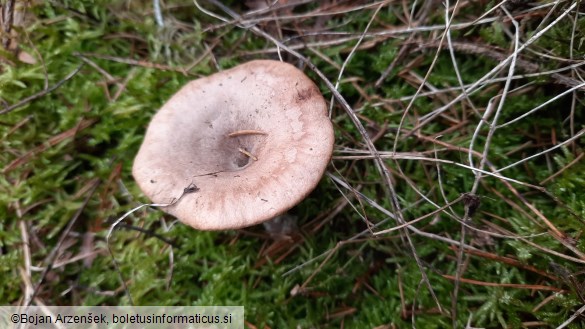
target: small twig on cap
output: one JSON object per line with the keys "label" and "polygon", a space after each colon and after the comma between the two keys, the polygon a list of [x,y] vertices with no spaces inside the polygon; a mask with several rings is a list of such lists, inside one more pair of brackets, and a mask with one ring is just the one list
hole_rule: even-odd
{"label": "small twig on cap", "polygon": [[256,161],[259,159],[253,155],[249,152],[242,148],[238,148],[238,151],[247,156],[251,158],[255,161]]}
{"label": "small twig on cap", "polygon": [[233,132],[229,134],[228,133],[228,137],[236,137],[246,135],[269,135],[266,132],[258,130],[241,130]]}

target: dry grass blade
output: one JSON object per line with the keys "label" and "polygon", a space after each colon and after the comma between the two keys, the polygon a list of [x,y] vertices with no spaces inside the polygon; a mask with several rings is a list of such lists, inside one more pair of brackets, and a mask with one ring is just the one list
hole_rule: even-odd
{"label": "dry grass blade", "polygon": [[15,5],[16,0],[8,0],[1,6],[0,6],[2,18],[2,45],[4,49],[8,50],[11,40],[10,34],[11,34],[12,27],[14,15],[14,11]]}
{"label": "dry grass blade", "polygon": [[[498,261],[506,264],[525,269],[538,274],[542,276],[546,277],[555,282],[559,280],[559,278],[547,272],[538,269],[533,266],[525,264],[513,258],[496,255],[488,252],[477,250],[472,250],[467,249],[464,252],[470,255],[481,257],[487,259]],[[456,247],[452,246],[450,248],[456,251],[460,249]]]}
{"label": "dry grass blade", "polygon": [[73,137],[80,131],[89,127],[94,124],[97,120],[89,119],[85,119],[80,121],[76,127],[74,127],[48,139],[48,141],[34,148],[25,154],[21,156],[14,160],[4,168],[2,169],[2,173],[5,174],[21,166],[29,161],[36,155],[44,151],[50,147],[52,147],[68,139]]}
{"label": "dry grass blade", "polygon": [[120,63],[136,66],[161,70],[166,71],[172,71],[180,73],[184,75],[188,75],[190,74],[181,68],[177,68],[162,64],[154,63],[144,60],[137,60],[128,58],[124,58],[106,55],[90,53],[83,53],[78,55],[80,56],[88,58],[90,57],[102,59]]}
{"label": "dry grass blade", "polygon": [[580,153],[578,156],[565,166],[558,171],[553,174],[540,182],[538,184],[543,185],[552,180],[553,180],[560,175],[566,170],[576,164],[580,162],[580,161],[585,155],[585,153]]}
{"label": "dry grass blade", "polygon": [[518,49],[512,54],[507,57],[497,65],[488,73],[473,83],[465,92],[466,93],[460,95],[444,106],[428,114],[421,117],[417,126],[412,129],[413,132],[419,130],[433,119],[467,96],[477,91],[489,79],[507,65],[522,51],[541,37],[563,19],[572,11],[576,8],[577,3],[575,2],[552,22],[542,30],[535,34],[528,40],[518,47]]}
{"label": "dry grass blade", "polygon": [[24,305],[29,305],[32,299],[34,294],[34,290],[32,285],[31,270],[31,260],[30,241],[28,233],[28,229],[25,221],[21,220],[19,223],[20,228],[22,237],[23,255],[25,268],[21,273],[24,279],[25,284],[24,299]]}
{"label": "dry grass blade", "polygon": [[[316,73],[329,89],[335,98],[346,112],[351,121],[357,129],[371,154],[375,156],[375,164],[382,177],[386,184],[384,186],[388,194],[397,217],[395,217],[400,224],[404,223],[398,199],[391,182],[391,176],[389,171],[385,165],[365,128],[349,104],[325,75],[312,63],[304,56],[277,40],[272,36],[255,26],[242,26],[245,28],[269,40],[280,48],[293,55],[307,65],[312,71]],[[408,242],[409,247],[420,269],[426,286],[439,308],[442,308],[426,274],[426,271],[420,260],[408,231],[405,228],[402,232]],[[214,0],[209,1],[235,19],[240,19],[239,15],[219,2]],[[204,9],[194,0],[195,5],[207,14],[223,21],[227,20]]]}
{"label": "dry grass blade", "polygon": [[[389,229],[381,230],[383,231],[378,231],[373,233],[374,236],[379,235],[385,234],[404,228],[414,224],[422,220],[437,214],[444,211],[452,205],[455,204],[463,199],[463,196],[461,196],[456,199],[448,203],[444,206],[437,209],[422,216],[413,220]],[[464,242],[459,242],[462,243]]]}
{"label": "dry grass blade", "polygon": [[[490,3],[464,0],[425,1],[359,0],[251,0],[239,3],[214,0],[196,0],[186,3],[154,0],[150,2],[114,2],[95,8],[88,3],[36,2],[26,7],[33,24],[19,24],[17,0],[10,34],[0,34],[0,42],[10,42],[0,59],[5,64],[0,84],[0,134],[5,152],[0,155],[0,203],[7,203],[4,239],[0,238],[0,264],[9,279],[0,281],[6,304],[178,304],[196,295],[201,303],[237,303],[247,307],[246,324],[255,328],[292,326],[335,327],[496,327],[575,326],[583,315],[585,264],[583,245],[583,166],[585,61],[580,60],[583,0],[540,2],[498,0]],[[330,103],[325,107],[335,131],[334,155],[321,183],[297,207],[267,223],[236,231],[207,233],[192,229],[158,212],[199,188],[193,182],[168,203],[142,204],[134,194],[141,190],[132,180],[131,157],[141,146],[144,130],[157,108],[191,80],[256,59],[282,60],[305,72]],[[238,143],[231,154],[258,166],[260,153],[237,142],[271,139],[257,124],[230,115],[234,102],[219,102],[229,121],[246,122],[245,127],[222,129],[222,140]],[[221,178],[218,172],[204,172],[191,177]],[[256,110],[267,115],[279,110],[262,106]],[[294,312],[300,304],[312,312]],[[0,28],[5,29],[4,11]]]}
{"label": "dry grass blade", "polygon": [[[169,203],[154,204],[142,204],[128,211],[120,217],[115,220],[110,227],[106,235],[106,242],[107,248],[119,278],[121,282],[123,291],[125,292],[129,300],[131,305],[135,305],[125,280],[120,269],[119,264],[115,256],[110,244],[110,240],[114,230],[122,224],[122,221],[135,212],[145,207],[166,207],[171,205],[181,200],[184,196],[188,194],[197,192],[198,188],[193,184],[189,184],[183,191],[180,196],[173,200]],[[173,245],[173,243],[165,238],[157,235],[153,235],[166,242],[170,245]]]}
{"label": "dry grass blade", "polygon": [[73,78],[83,67],[85,63],[81,63],[76,69],[71,72],[63,79],[54,85],[48,88],[43,90],[40,92],[25,98],[15,104],[6,107],[0,111],[0,115],[8,113],[25,105],[52,92],[57,89],[65,83]]}
{"label": "dry grass blade", "polygon": [[457,279],[456,277],[449,275],[443,275],[444,278],[455,281],[459,281],[465,283],[482,286],[495,287],[501,287],[519,289],[524,289],[544,291],[563,292],[565,290],[556,287],[541,285],[518,284],[506,283],[502,283],[488,282],[470,279],[465,278],[461,278]]}
{"label": "dry grass blade", "polygon": [[[501,62],[507,58],[502,49],[499,49],[480,44],[463,42],[452,42],[450,45],[450,50],[460,52],[466,54],[474,54],[488,57]],[[581,81],[572,78],[555,71],[550,71],[545,75],[552,77],[554,82],[568,87],[572,89],[583,90],[585,87]],[[545,70],[537,64],[521,58],[517,58],[516,62],[517,68],[529,74],[523,75],[529,77],[535,75],[542,75]],[[421,50],[428,48],[436,49],[439,45],[435,40],[422,43],[417,43],[417,48]],[[571,65],[573,66],[578,65],[579,66],[584,64],[582,63],[578,63]],[[465,88],[469,86],[461,85]]]}
{"label": "dry grass blade", "polygon": [[40,278],[34,288],[34,291],[32,295],[28,300],[28,303],[24,306],[30,306],[32,302],[36,297],[49,272],[53,267],[55,261],[65,240],[69,235],[71,230],[78,220],[83,212],[88,203],[93,196],[95,192],[100,184],[100,181],[96,179],[93,181],[91,190],[88,193],[82,204],[78,209],[72,218],[71,218],[61,234],[57,243],[50,253],[46,258],[44,262],[46,267],[43,271]]}
{"label": "dry grass blade", "polygon": [[581,307],[572,315],[567,320],[557,327],[555,328],[558,329],[562,329],[566,327],[576,320],[577,318],[581,317],[584,312],[585,314],[585,305]]}

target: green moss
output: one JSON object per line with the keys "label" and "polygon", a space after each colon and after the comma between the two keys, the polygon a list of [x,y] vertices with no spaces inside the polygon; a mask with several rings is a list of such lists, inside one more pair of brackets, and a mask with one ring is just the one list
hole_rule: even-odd
{"label": "green moss", "polygon": [[[146,199],[131,178],[130,168],[151,116],[174,92],[191,79],[233,66],[252,58],[277,58],[275,53],[262,53],[275,45],[231,23],[223,26],[188,3],[165,2],[166,28],[157,28],[149,2],[85,1],[39,3],[32,10],[36,18],[19,40],[22,50],[44,59],[32,65],[18,62],[13,53],[0,53],[15,64],[3,63],[0,72],[0,100],[11,105],[57,83],[87,60],[80,72],[56,90],[0,117],[0,168],[10,168],[0,178],[0,304],[17,304],[23,299],[23,223],[28,227],[32,266],[41,267],[71,219],[81,207],[94,178],[102,182],[84,207],[60,258],[67,259],[84,251],[81,236],[93,236],[93,249],[99,251],[91,262],[74,262],[52,271],[39,296],[46,305],[125,305],[131,303],[119,279],[123,279],[135,305],[245,305],[247,321],[257,327],[374,327],[383,326],[434,328],[452,327],[451,308],[457,252],[444,242],[410,232],[410,242],[400,229],[376,238],[366,234],[354,241],[346,241],[369,228],[368,224],[387,220],[378,230],[396,227],[394,210],[385,181],[372,160],[334,160],[329,172],[347,181],[363,195],[389,211],[381,212],[358,195],[325,177],[310,196],[290,212],[298,217],[299,237],[282,258],[261,255],[274,241],[259,227],[227,232],[199,232],[178,223],[167,229],[174,219],[157,210],[137,210],[125,223],[163,236],[175,243],[173,247],[151,235],[126,228],[115,230],[109,242],[120,271],[107,251],[105,238],[111,222]],[[552,326],[564,322],[583,302],[570,281],[546,278],[526,266],[561,277],[555,264],[582,282],[582,265],[553,255],[548,250],[578,258],[550,233],[539,217],[525,205],[530,204],[575,242],[574,247],[584,251],[582,230],[585,214],[583,166],[580,162],[567,167],[581,152],[581,141],[501,172],[504,176],[535,185],[563,169],[561,173],[543,185],[562,205],[544,194],[512,182],[520,198],[498,178],[484,177],[477,190],[482,205],[469,222],[465,242],[489,255],[514,258],[523,266],[466,254],[461,277],[486,283],[542,285],[563,289],[564,293],[460,283],[457,308],[459,326],[471,319],[472,327],[521,328],[524,322],[542,321]],[[379,151],[422,152],[423,156],[469,165],[467,149],[480,119],[463,100],[418,130],[426,139],[407,132],[420,124],[419,119],[450,102],[460,91],[432,93],[430,87],[441,89],[460,86],[448,51],[440,52],[421,96],[405,111],[420,82],[415,77],[425,77],[437,52],[431,48],[399,54],[406,34],[384,38],[368,35],[346,66],[339,89],[372,137],[385,128],[375,145]],[[470,170],[445,162],[385,159],[405,220],[412,221],[437,209],[430,201],[442,206],[471,190],[476,178]],[[518,122],[495,131],[487,160],[498,169],[542,151],[571,137],[567,119],[571,112],[571,94]],[[332,34],[301,36],[312,31],[347,32],[360,36],[374,11],[373,7],[340,15],[310,16],[279,22],[288,45],[312,43],[315,51],[300,49],[333,83],[357,39],[326,47],[326,43],[339,37]],[[509,122],[567,89],[544,77],[514,81],[513,88],[535,81],[528,92],[509,94],[498,123]],[[454,41],[490,46],[494,49],[510,49],[509,27],[500,21],[451,31]],[[558,57],[569,57],[568,42],[574,37],[573,55],[582,50],[582,40],[572,34],[572,21],[566,19],[537,41],[537,46]],[[498,64],[491,56],[469,52],[455,52],[463,83],[474,83]],[[345,112],[336,104],[333,109],[337,148],[366,149],[361,135]],[[417,229],[456,241],[460,240],[460,223],[443,212],[414,224]],[[369,32],[386,31],[405,26],[403,5],[389,4],[380,11]],[[482,116],[488,101],[502,91],[503,85],[494,83],[469,96]],[[455,19],[474,20],[487,9],[471,3],[460,11]],[[444,24],[443,10],[428,10],[423,25]],[[523,41],[534,32],[539,20],[529,15],[523,21]],[[474,151],[484,151],[489,128],[486,124],[476,135]],[[583,118],[581,94],[576,93],[575,130],[580,131]],[[438,31],[416,33],[414,43],[436,41]],[[295,7],[293,15],[322,10],[317,3]],[[422,278],[424,270],[441,306],[442,314]],[[392,62],[396,65],[380,86],[373,85]],[[462,218],[465,205],[456,203],[448,211]],[[260,22],[257,26],[273,34],[277,26],[272,22]],[[536,248],[519,239],[500,236],[512,234],[522,236],[541,247]],[[327,218],[347,196],[351,204]],[[327,99],[331,94],[312,72],[307,72],[320,86]],[[421,3],[408,10],[418,18],[424,9]],[[248,10],[242,2],[229,5],[240,12]],[[547,60],[539,65],[555,68],[560,62]],[[31,279],[36,284],[41,273],[34,269]],[[294,58],[283,52],[284,60],[298,65]],[[421,263],[414,262],[413,247]],[[88,121],[84,130],[75,128]],[[432,138],[445,144],[431,144]]]}

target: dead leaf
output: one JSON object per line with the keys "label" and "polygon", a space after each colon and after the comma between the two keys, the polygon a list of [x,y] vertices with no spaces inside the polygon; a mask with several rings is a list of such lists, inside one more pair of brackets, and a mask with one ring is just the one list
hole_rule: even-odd
{"label": "dead leaf", "polygon": [[32,65],[37,63],[37,60],[29,53],[25,51],[19,51],[18,56],[19,61],[24,62],[22,63],[30,64]]}

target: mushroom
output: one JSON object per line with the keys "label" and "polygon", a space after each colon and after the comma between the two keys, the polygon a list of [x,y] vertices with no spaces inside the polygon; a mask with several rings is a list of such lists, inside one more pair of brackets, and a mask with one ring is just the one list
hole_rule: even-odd
{"label": "mushroom", "polygon": [[241,228],[261,223],[285,212],[297,204],[313,190],[322,176],[331,157],[334,139],[333,131],[324,99],[315,84],[301,71],[289,64],[270,60],[256,60],[191,82],[178,91],[152,118],[139,151],[135,158],[132,173],[141,190],[155,203],[171,203],[164,211],[176,217],[184,223],[201,230],[217,230]]}

